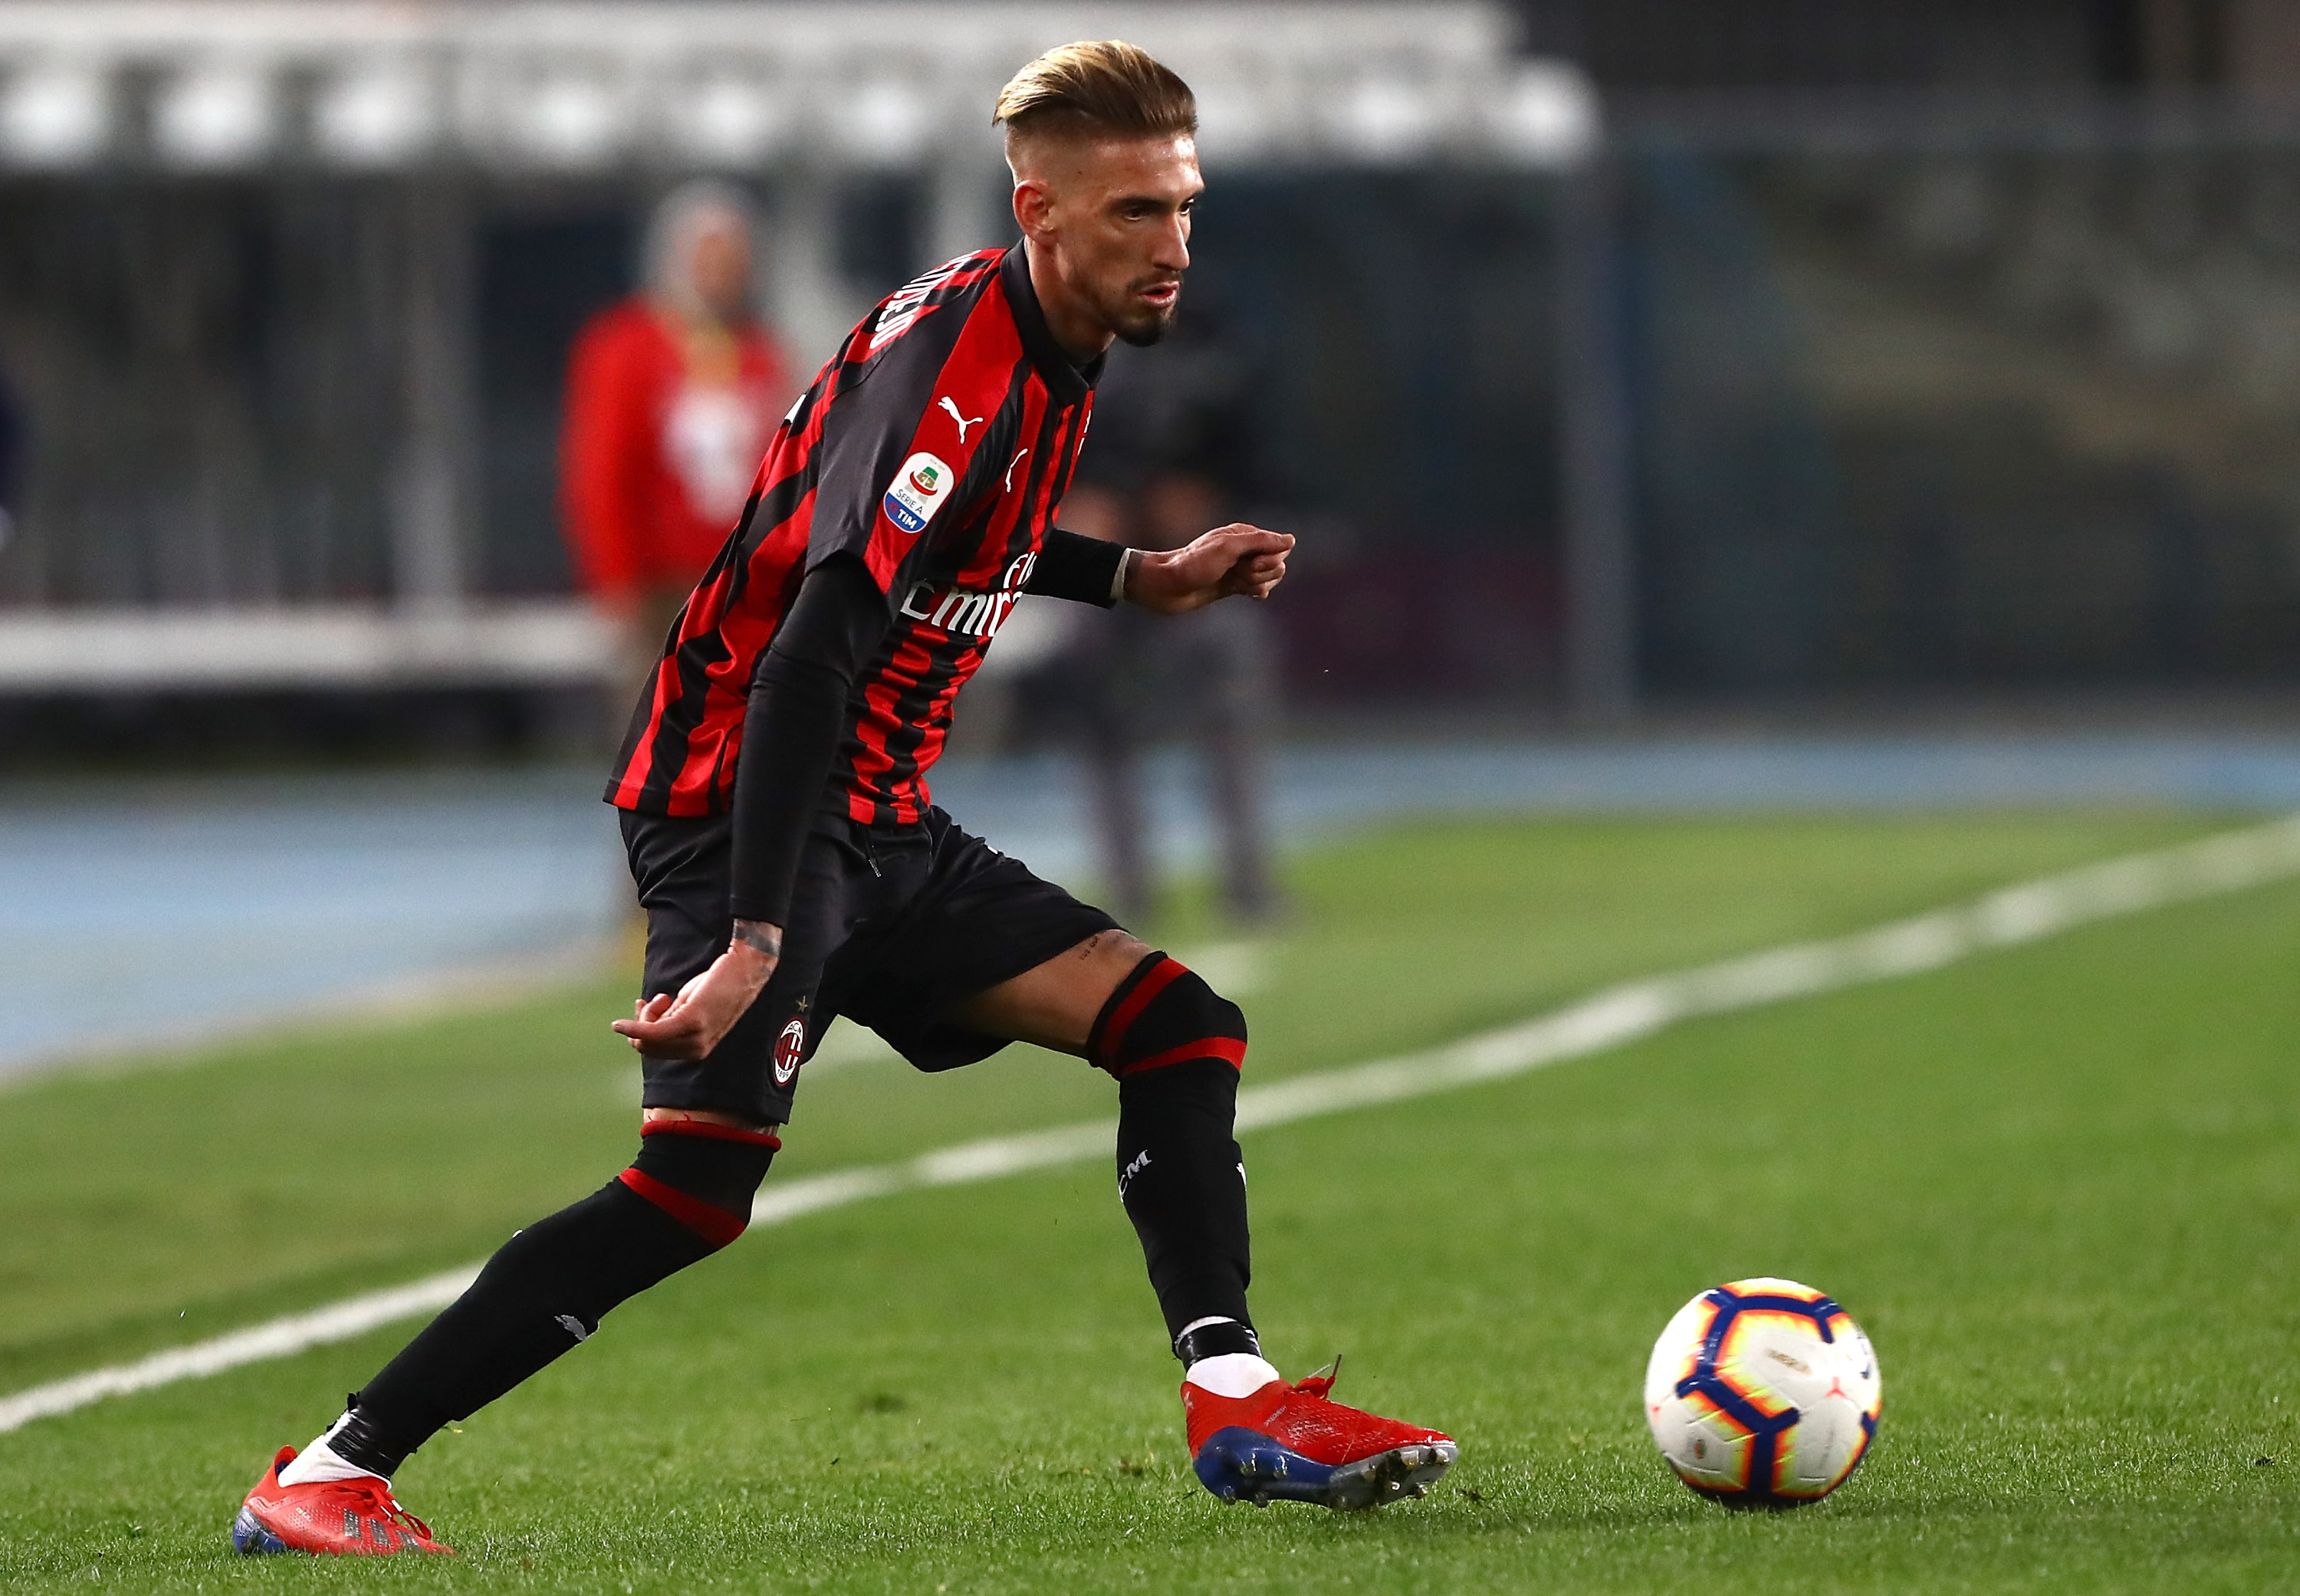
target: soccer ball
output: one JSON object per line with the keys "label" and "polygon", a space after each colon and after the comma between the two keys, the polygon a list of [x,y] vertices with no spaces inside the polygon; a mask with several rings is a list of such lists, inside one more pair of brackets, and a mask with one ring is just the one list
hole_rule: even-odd
{"label": "soccer ball", "polygon": [[1872,1441],[1882,1405],[1880,1376],[1867,1337],[1835,1301],[1810,1287],[1780,1278],[1754,1278],[1724,1284],[1697,1295],[1671,1318],[1654,1348],[1645,1382],[1645,1408],[1654,1442],[1676,1475],[1695,1492],[1729,1507],[1784,1509],[1821,1500],[1851,1475]]}

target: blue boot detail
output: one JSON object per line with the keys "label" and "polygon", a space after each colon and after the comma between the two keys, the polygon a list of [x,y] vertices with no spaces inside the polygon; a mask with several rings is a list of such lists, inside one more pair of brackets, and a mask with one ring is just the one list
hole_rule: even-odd
{"label": "blue boot detail", "polygon": [[243,1506],[234,1520],[230,1534],[234,1550],[244,1555],[255,1555],[285,1553],[290,1550],[284,1542],[260,1524],[250,1509]]}
{"label": "blue boot detail", "polygon": [[1270,1437],[1236,1426],[1215,1432],[1199,1451],[1192,1465],[1199,1479],[1209,1491],[1224,1500],[1246,1500],[1261,1504],[1274,1499],[1325,1502],[1334,1469],[1293,1451]]}

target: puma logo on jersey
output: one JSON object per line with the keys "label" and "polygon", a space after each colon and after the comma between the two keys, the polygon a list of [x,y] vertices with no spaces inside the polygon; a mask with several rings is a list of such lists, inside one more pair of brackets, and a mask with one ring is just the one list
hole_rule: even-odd
{"label": "puma logo on jersey", "polygon": [[958,427],[960,445],[964,445],[968,430],[973,426],[979,425],[985,418],[964,418],[952,398],[946,396],[939,400],[940,406],[947,411]]}

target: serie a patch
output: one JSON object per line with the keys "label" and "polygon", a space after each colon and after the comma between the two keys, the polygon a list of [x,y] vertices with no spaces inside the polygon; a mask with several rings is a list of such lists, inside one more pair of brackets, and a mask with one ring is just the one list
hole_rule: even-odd
{"label": "serie a patch", "polygon": [[957,474],[947,463],[930,453],[920,452],[908,458],[885,493],[882,503],[887,518],[904,532],[914,535],[923,530],[956,485]]}

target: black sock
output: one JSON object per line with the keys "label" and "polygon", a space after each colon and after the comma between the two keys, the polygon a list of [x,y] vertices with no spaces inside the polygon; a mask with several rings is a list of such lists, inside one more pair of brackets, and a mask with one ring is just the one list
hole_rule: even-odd
{"label": "black sock", "polygon": [[653,1126],[632,1168],[592,1195],[518,1233],[492,1258],[472,1285],[351,1399],[351,1412],[329,1443],[346,1461],[388,1477],[410,1453],[445,1425],[477,1411],[590,1336],[611,1309],[719,1249],[739,1234],[778,1143],[771,1136],[706,1127]]}
{"label": "black sock", "polygon": [[1261,1349],[1256,1333],[1247,1325],[1224,1318],[1199,1324],[1173,1338],[1173,1351],[1186,1369],[1204,1359],[1219,1356],[1242,1354],[1261,1357]]}
{"label": "black sock", "polygon": [[1250,1245],[1242,1154],[1233,1136],[1238,1071],[1224,1060],[1201,1059],[1165,1066],[1121,1079],[1117,1161],[1121,1201],[1138,1234],[1171,1339],[1199,1318],[1223,1317],[1252,1330],[1246,1296],[1250,1279]]}
{"label": "black sock", "polygon": [[[1146,954],[1111,993],[1088,1033],[1088,1057],[1119,1079],[1121,1105],[1117,1159],[1121,1197],[1139,1237],[1171,1340],[1199,1319],[1216,1318],[1236,1322],[1218,1350],[1231,1351],[1230,1340],[1253,1341],[1246,1305],[1250,1251],[1242,1154],[1233,1137],[1238,1083],[1248,1036],[1242,1012],[1179,961],[1155,952]],[[1177,1356],[1190,1355],[1177,1340]]]}

